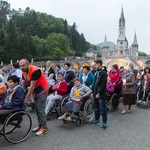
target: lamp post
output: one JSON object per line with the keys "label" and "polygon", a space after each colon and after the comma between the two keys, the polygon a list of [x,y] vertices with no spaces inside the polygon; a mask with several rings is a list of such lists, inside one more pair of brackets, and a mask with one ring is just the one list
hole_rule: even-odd
{"label": "lamp post", "polygon": [[3,61],[1,61],[1,66],[3,66]]}
{"label": "lamp post", "polygon": [[10,60],[10,64],[12,67],[13,62],[14,61]]}
{"label": "lamp post", "polygon": [[31,64],[33,64],[33,57],[31,60]]}

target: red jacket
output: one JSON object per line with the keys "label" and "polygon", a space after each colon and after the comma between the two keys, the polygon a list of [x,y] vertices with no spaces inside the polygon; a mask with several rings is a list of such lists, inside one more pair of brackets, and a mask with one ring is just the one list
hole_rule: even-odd
{"label": "red jacket", "polygon": [[58,81],[56,81],[54,85],[57,85],[57,89],[58,90],[53,90],[53,93],[55,93],[55,91],[57,91],[57,94],[62,96],[66,94],[68,91],[68,85],[66,81],[62,81],[58,86]]}
{"label": "red jacket", "polygon": [[109,73],[109,76],[111,80],[112,84],[113,83],[115,88],[121,88],[122,86],[122,77],[121,73],[119,69],[118,69],[114,72],[112,69]]}

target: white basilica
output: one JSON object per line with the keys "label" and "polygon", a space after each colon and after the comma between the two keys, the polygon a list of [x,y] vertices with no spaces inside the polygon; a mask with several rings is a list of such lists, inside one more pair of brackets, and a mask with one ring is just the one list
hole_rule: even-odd
{"label": "white basilica", "polygon": [[102,52],[102,58],[107,58],[111,57],[112,58],[129,57],[138,58],[138,45],[137,40],[136,33],[135,33],[133,42],[131,46],[129,47],[127,38],[126,37],[126,32],[125,19],[123,9],[123,8],[122,6],[121,15],[119,19],[119,23],[118,36],[116,48],[114,50],[110,50],[107,41],[106,34],[105,36],[104,45],[103,43]]}

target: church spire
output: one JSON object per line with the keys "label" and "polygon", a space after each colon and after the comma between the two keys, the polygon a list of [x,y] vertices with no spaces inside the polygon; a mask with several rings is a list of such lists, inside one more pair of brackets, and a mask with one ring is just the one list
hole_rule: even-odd
{"label": "church spire", "polygon": [[105,36],[104,41],[103,48],[109,48],[107,41],[107,38],[105,33]]}
{"label": "church spire", "polygon": [[134,38],[132,46],[138,45],[136,33],[135,31]]}
{"label": "church spire", "polygon": [[109,57],[109,46],[107,42],[107,38],[105,33],[105,36],[103,46],[102,53],[102,57],[105,58]]}
{"label": "church spire", "polygon": [[131,56],[133,56],[137,58],[138,56],[138,45],[136,33],[135,31],[133,43],[131,49]]}
{"label": "church spire", "polygon": [[117,45],[117,49],[120,51],[129,49],[128,48],[128,42],[126,37],[126,33],[125,20],[123,8],[122,6],[121,10],[121,14],[119,19],[119,23],[118,36]]}
{"label": "church spire", "polygon": [[107,38],[105,33],[105,37],[104,42],[107,43]]}
{"label": "church spire", "polygon": [[123,6],[121,10],[121,15],[119,21],[119,26],[125,26],[125,19],[124,15]]}

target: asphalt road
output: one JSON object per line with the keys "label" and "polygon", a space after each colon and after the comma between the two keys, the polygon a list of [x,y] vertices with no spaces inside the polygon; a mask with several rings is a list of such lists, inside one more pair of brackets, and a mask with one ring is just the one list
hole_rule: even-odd
{"label": "asphalt road", "polygon": [[[71,123],[65,124],[57,119],[53,118],[47,122],[49,130],[49,133],[43,136],[39,137],[35,136],[32,132],[27,139],[21,143],[17,144],[11,144],[4,139],[4,137],[0,137],[0,150],[150,150],[150,109],[137,108],[136,106],[133,106],[132,113],[124,114],[126,115],[121,115],[121,110],[122,104],[120,104],[118,112],[112,112],[108,113],[108,121],[109,127],[105,130],[102,129],[101,126],[93,126],[89,124],[83,123],[82,127],[77,127],[76,125]],[[34,112],[31,108],[28,108],[27,111],[31,116],[33,121],[33,126],[36,125],[36,116]]]}

